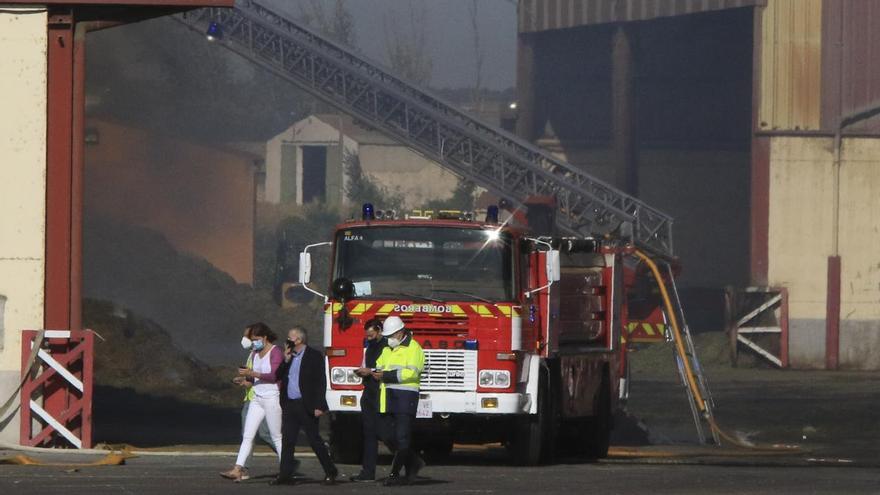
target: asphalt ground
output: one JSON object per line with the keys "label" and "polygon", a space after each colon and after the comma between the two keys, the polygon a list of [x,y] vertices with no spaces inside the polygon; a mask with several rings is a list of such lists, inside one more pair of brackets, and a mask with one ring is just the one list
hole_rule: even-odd
{"label": "asphalt ground", "polygon": [[[868,372],[835,372],[732,368],[722,360],[707,359],[705,369],[715,402],[715,416],[722,428],[741,441],[761,446],[776,444],[798,445],[800,449],[795,455],[769,455],[745,449],[699,446],[682,387],[666,352],[647,351],[633,357],[632,396],[613,436],[611,457],[595,464],[581,459],[565,459],[550,465],[535,467],[513,467],[500,446],[458,446],[449,460],[429,464],[416,484],[401,490],[418,493],[699,493],[744,494],[880,493],[880,397],[879,374]],[[232,466],[240,424],[239,410],[187,406],[186,402],[109,393],[105,408],[96,408],[97,441],[132,443],[143,453],[120,466],[78,467],[69,463],[86,463],[100,457],[69,453],[26,453],[41,462],[67,464],[27,466],[0,463],[0,494],[201,493],[251,492],[256,493],[394,493],[379,483],[347,483],[345,475],[335,487],[321,486],[321,469],[313,457],[305,453],[301,471],[307,478],[295,487],[272,487],[267,484],[277,470],[275,460],[262,445],[251,469],[252,479],[238,485],[221,478],[218,473]],[[344,475],[355,474],[358,466],[339,466]],[[17,453],[0,450],[0,461]],[[384,475],[389,460],[386,455],[381,470]]]}
{"label": "asphalt ground", "polygon": [[[573,493],[742,494],[815,494],[825,493],[858,494],[880,493],[880,469],[876,466],[839,465],[810,462],[806,458],[788,459],[749,457],[726,459],[703,457],[685,459],[617,460],[589,463],[574,459],[539,467],[515,467],[507,465],[505,457],[491,450],[455,452],[449,460],[441,465],[428,465],[414,484],[404,488],[385,487],[380,483],[353,483],[343,475],[335,486],[323,486],[320,466],[313,457],[303,457],[300,471],[305,475],[297,485],[277,487],[268,485],[276,470],[275,459],[267,456],[256,457],[251,467],[251,479],[237,484],[221,478],[218,473],[229,468],[233,456],[150,455],[128,459],[124,465],[93,467],[0,465],[0,494],[110,494],[127,493],[150,494],[187,493],[392,493],[396,491],[411,493],[526,493],[569,494]],[[44,462],[69,463],[91,462],[101,457],[64,454],[28,454]],[[358,467],[339,465],[342,475],[355,473]]]}

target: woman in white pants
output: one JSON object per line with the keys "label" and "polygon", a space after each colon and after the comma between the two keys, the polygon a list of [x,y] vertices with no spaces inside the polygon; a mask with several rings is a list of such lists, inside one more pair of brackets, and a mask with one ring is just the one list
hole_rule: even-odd
{"label": "woman in white pants", "polygon": [[243,431],[243,437],[236,463],[232,469],[221,473],[223,477],[237,481],[248,479],[246,462],[252,451],[255,437],[261,422],[265,419],[273,442],[279,455],[281,451],[281,409],[279,399],[279,390],[275,375],[277,369],[284,359],[282,350],[273,344],[277,337],[264,323],[252,324],[251,339],[253,343],[252,360],[252,370],[245,367],[239,368],[239,375],[253,381],[254,397],[249,406]]}

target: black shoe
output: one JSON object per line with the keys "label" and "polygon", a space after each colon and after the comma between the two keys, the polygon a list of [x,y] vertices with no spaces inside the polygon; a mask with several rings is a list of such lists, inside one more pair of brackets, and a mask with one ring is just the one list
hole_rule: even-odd
{"label": "black shoe", "polygon": [[407,467],[406,478],[408,482],[412,482],[416,480],[420,470],[426,466],[425,461],[421,457],[417,455],[414,461],[412,466]]}
{"label": "black shoe", "polygon": [[331,473],[326,475],[324,479],[322,484],[327,485],[335,485],[337,476],[339,472],[335,471]]}
{"label": "black shoe", "polygon": [[349,480],[355,482],[375,482],[375,476],[366,474],[363,472],[361,472],[356,475],[349,477]]}
{"label": "black shoe", "polygon": [[384,480],[383,485],[386,486],[402,486],[408,484],[408,479],[401,477],[397,474],[391,474]]}
{"label": "black shoe", "polygon": [[274,486],[285,485],[293,485],[297,482],[293,478],[281,476],[278,476],[273,479],[269,481],[269,484]]}

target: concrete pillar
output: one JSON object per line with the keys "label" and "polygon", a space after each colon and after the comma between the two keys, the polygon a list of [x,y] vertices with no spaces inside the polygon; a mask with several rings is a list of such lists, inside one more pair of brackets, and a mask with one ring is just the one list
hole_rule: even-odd
{"label": "concrete pillar", "polygon": [[537,78],[535,60],[535,47],[536,41],[534,35],[520,34],[517,39],[517,47],[518,51],[517,62],[517,98],[516,135],[533,142],[536,137],[536,104]]}
{"label": "concrete pillar", "polygon": [[638,194],[638,161],[636,131],[635,70],[631,30],[619,24],[613,33],[612,45],[612,136],[615,161],[615,181],[617,186],[630,194]]}

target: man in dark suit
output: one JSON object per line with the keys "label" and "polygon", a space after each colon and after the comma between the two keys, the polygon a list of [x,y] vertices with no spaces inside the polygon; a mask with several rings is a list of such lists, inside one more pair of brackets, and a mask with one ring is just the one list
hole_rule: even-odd
{"label": "man in dark suit", "polygon": [[334,484],[338,471],[331,459],[324,442],[319,433],[319,417],[327,411],[325,361],[320,352],[307,346],[307,334],[302,327],[295,327],[288,332],[285,353],[285,361],[277,368],[277,379],[281,383],[282,431],[282,450],[279,474],[270,484],[292,484],[296,465],[294,449],[300,429],[304,430],[310,445],[320,462],[325,472],[324,484]]}
{"label": "man in dark suit", "polygon": [[385,438],[387,434],[380,435],[379,429],[382,425],[379,410],[379,383],[372,375],[372,371],[376,366],[377,359],[387,345],[386,339],[381,335],[382,323],[380,319],[374,318],[367,321],[364,325],[366,337],[363,367],[359,368],[356,373],[363,378],[364,387],[360,402],[363,430],[363,446],[362,469],[357,475],[350,477],[351,482],[365,482],[374,481],[378,454],[378,438]]}

